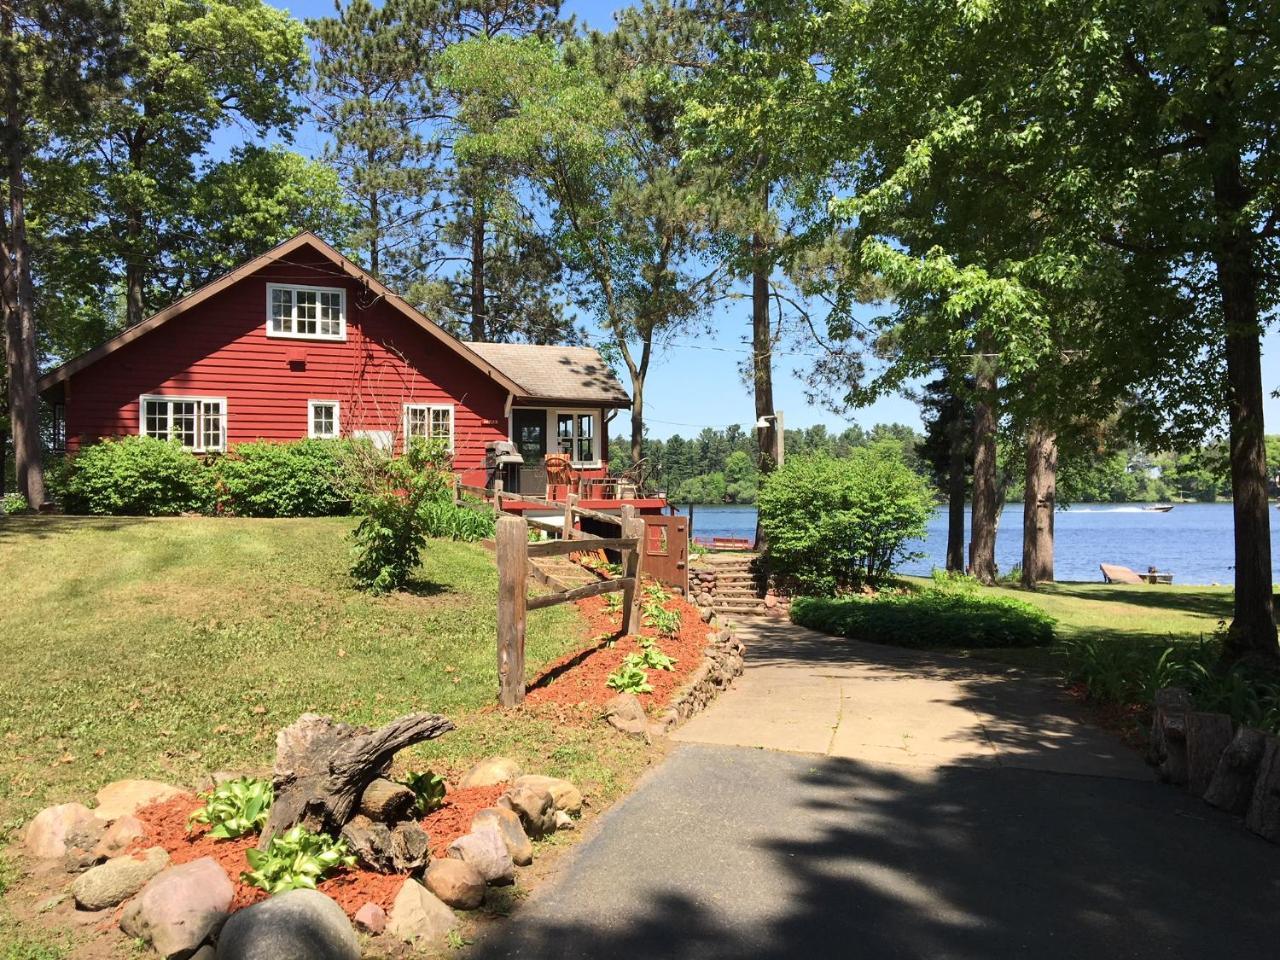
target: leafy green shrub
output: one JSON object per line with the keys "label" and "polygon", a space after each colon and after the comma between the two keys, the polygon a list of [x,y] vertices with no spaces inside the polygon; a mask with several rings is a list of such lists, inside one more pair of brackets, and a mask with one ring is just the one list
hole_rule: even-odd
{"label": "leafy green shrub", "polygon": [[767,544],[767,561],[772,573],[801,592],[823,597],[862,583],[878,584],[898,564],[919,555],[907,548],[910,541],[923,538],[927,519],[935,506],[929,482],[915,473],[903,462],[900,443],[886,441],[856,450],[850,458],[837,460],[821,455],[788,458],[784,466],[767,475],[759,496],[759,519]]}
{"label": "leafy green shrub", "polygon": [[287,443],[264,441],[239,444],[226,456],[214,461],[212,468],[219,511],[246,517],[307,517],[341,515],[351,512],[351,504],[343,483],[342,474],[349,460],[350,442],[341,440],[304,439]]}
{"label": "leafy green shrub", "polygon": [[495,512],[455,505],[452,501],[452,494],[446,490],[446,497],[425,501],[420,509],[420,517],[425,535],[430,538],[474,542],[495,537],[496,518]]}
{"label": "leafy green shrub", "polygon": [[19,493],[13,492],[0,497],[0,516],[12,515],[24,512],[29,509],[29,505],[25,497]]}
{"label": "leafy green shrub", "polygon": [[662,652],[655,643],[645,646],[640,657],[640,665],[648,669],[656,669],[666,671],[674,671],[674,666],[678,661]]}
{"label": "leafy green shrub", "polygon": [[803,597],[793,599],[790,616],[796,624],[858,640],[921,648],[1016,647],[1038,646],[1052,643],[1054,620],[1037,607],[1017,599],[927,589],[917,593],[887,593],[876,596],[852,596],[835,599]]}
{"label": "leafy green shrub", "polygon": [[209,475],[195,455],[183,449],[178,441],[168,442],[149,437],[132,436],[102,441],[84,448],[70,461],[65,474],[62,501],[67,512],[113,515],[174,515],[185,512],[207,512],[212,504],[212,486]]}
{"label": "leafy green shrub", "polygon": [[345,840],[335,840],[325,833],[311,833],[299,825],[273,837],[267,849],[263,851],[251,848],[245,851],[251,870],[243,873],[241,878],[244,882],[273,894],[300,888],[316,888],[317,882],[339,867],[354,867],[357,858],[349,854]]}
{"label": "leafy green shrub", "polygon": [[234,838],[250,832],[260,831],[266,823],[274,796],[272,784],[269,780],[241,777],[219,784],[208,796],[204,805],[190,815],[188,825],[199,823],[212,825],[208,836],[225,839]]}
{"label": "leafy green shrub", "polygon": [[446,784],[444,778],[428,770],[424,772],[412,772],[399,782],[411,790],[416,798],[415,807],[419,814],[424,815],[438,809],[443,805],[446,794]]}
{"label": "leafy green shrub", "polygon": [[652,692],[652,686],[648,681],[648,674],[643,665],[643,659],[637,654],[628,654],[619,668],[607,677],[606,684],[611,689],[635,694]]}
{"label": "leafy green shrub", "polygon": [[643,619],[646,624],[666,636],[674,636],[679,633],[682,623],[680,613],[667,610],[655,601],[644,604],[643,611]]}

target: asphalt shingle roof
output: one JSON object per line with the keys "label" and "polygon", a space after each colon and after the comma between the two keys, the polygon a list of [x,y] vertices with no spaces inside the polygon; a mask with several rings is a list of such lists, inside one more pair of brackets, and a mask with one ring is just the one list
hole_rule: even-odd
{"label": "asphalt shingle roof", "polygon": [[552,400],[564,400],[616,406],[630,406],[630,398],[620,381],[596,349],[589,347],[469,342],[467,346],[509,378],[526,388],[531,397]]}

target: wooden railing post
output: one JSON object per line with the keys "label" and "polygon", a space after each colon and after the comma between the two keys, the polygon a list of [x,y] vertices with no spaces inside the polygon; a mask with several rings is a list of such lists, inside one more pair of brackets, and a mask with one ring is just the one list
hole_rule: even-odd
{"label": "wooden railing post", "polygon": [[525,640],[527,605],[528,548],[528,528],[524,519],[514,516],[499,516],[496,523],[496,554],[498,573],[497,656],[500,687],[499,695],[501,707],[508,708],[518,705],[525,696]]}
{"label": "wooden railing post", "polygon": [[493,494],[495,511],[500,514],[502,509],[501,502],[504,488],[504,484],[501,476],[494,479]]}
{"label": "wooden railing post", "polygon": [[629,580],[623,592],[623,616],[622,631],[624,635],[637,632],[640,625],[640,579],[644,546],[644,522],[636,513],[634,506],[628,504],[622,507],[622,526],[621,533],[624,538],[634,538],[636,542],[635,549],[627,550],[623,558],[623,576]]}
{"label": "wooden railing post", "polygon": [[564,526],[563,539],[575,539],[574,524],[574,511],[578,499],[576,495],[569,493],[567,497],[564,509]]}

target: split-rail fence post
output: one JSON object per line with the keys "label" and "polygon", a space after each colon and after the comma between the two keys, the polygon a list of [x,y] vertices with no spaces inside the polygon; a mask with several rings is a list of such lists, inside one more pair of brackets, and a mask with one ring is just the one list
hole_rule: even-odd
{"label": "split-rail fence post", "polygon": [[525,643],[528,564],[527,552],[528,526],[523,518],[512,516],[499,516],[496,523],[496,555],[499,578],[498,589],[498,672],[500,684],[500,704],[505,708],[514,707],[523,700],[525,691]]}
{"label": "split-rail fence post", "polygon": [[625,552],[623,559],[623,577],[629,581],[623,592],[623,616],[622,631],[624,635],[632,634],[638,631],[640,624],[640,590],[641,563],[644,549],[644,520],[637,515],[635,507],[629,504],[624,504],[621,509],[621,536],[625,538],[636,538],[636,547]]}

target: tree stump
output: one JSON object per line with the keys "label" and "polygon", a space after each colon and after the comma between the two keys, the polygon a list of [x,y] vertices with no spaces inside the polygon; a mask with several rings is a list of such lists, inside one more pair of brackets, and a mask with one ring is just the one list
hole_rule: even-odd
{"label": "tree stump", "polygon": [[1192,712],[1187,714],[1186,733],[1188,788],[1194,795],[1203,797],[1209,786],[1217,769],[1220,758],[1232,740],[1233,724],[1229,715],[1218,713]]}
{"label": "tree stump", "polygon": [[308,830],[328,832],[336,836],[349,821],[359,798],[372,781],[386,775],[393,755],[403,748],[438,737],[454,728],[452,722],[440,715],[420,713],[404,716],[373,732],[363,727],[352,727],[315,714],[306,714],[277,734],[277,752],[273,775],[275,797],[267,825],[262,832],[259,849],[265,850],[276,833],[302,823]]}
{"label": "tree stump", "polygon": [[1242,817],[1250,806],[1259,766],[1265,749],[1267,738],[1263,732],[1253,728],[1241,727],[1222,754],[1209,787],[1203,797],[1211,805]]}
{"label": "tree stump", "polygon": [[1280,739],[1268,735],[1265,739],[1265,747],[1259,767],[1250,806],[1245,819],[1248,829],[1273,842],[1280,842]]}
{"label": "tree stump", "polygon": [[1185,784],[1187,779],[1186,718],[1191,708],[1191,697],[1184,689],[1170,687],[1158,691],[1155,700],[1149,759],[1154,764],[1161,779],[1173,784]]}

